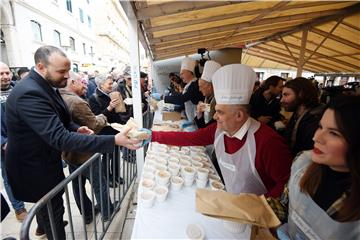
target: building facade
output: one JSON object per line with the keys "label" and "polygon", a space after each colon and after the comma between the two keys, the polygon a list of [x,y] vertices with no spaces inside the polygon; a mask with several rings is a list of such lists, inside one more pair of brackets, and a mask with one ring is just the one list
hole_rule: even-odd
{"label": "building facade", "polygon": [[53,45],[63,49],[71,60],[73,70],[78,71],[85,71],[92,70],[107,71],[114,67],[123,67],[129,64],[129,45],[127,21],[126,16],[117,0],[0,0],[1,4],[1,61],[5,62],[11,67],[30,67],[34,65],[33,57],[37,48],[43,45]]}
{"label": "building facade", "polygon": [[94,28],[96,33],[97,65],[98,68],[103,68],[114,67],[122,69],[129,64],[130,45],[128,35],[128,23],[127,18],[118,0],[97,0],[95,1],[94,24]]}
{"label": "building facade", "polygon": [[[292,79],[296,78],[297,71],[296,70],[288,69],[284,69],[264,68],[257,68],[255,67],[253,68],[256,73],[258,77],[259,81],[263,81],[270,77],[274,75],[279,76],[285,79]],[[314,76],[314,73],[306,71],[303,71],[302,73],[302,77],[309,78]]]}

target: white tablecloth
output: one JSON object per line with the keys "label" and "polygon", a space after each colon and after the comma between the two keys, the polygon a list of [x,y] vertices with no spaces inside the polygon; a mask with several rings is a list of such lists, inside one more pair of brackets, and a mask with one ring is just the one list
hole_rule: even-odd
{"label": "white tablecloth", "polygon": [[[248,227],[243,233],[237,234],[232,233],[225,229],[221,220],[205,216],[195,211],[195,199],[196,183],[191,187],[184,187],[179,191],[172,190],[170,186],[166,202],[156,202],[152,208],[147,208],[143,207],[140,197],[140,193],[142,192],[142,188],[139,184],[138,195],[138,205],[132,235],[132,239],[187,239],[186,229],[189,224],[195,224],[199,225],[204,229],[205,235],[205,239],[250,239],[250,228]],[[155,111],[154,122],[161,122],[161,111]]]}
{"label": "white tablecloth", "polygon": [[[198,224],[205,230],[205,239],[250,239],[250,228],[240,234],[235,234],[230,232],[225,229],[221,220],[205,216],[195,211],[195,194],[196,186],[195,184],[191,187],[184,187],[179,191],[172,191],[171,186],[166,202],[156,202],[152,208],[145,208],[142,206],[141,199],[138,200],[138,204],[135,221],[132,234],[132,239],[186,239],[186,229],[189,224]],[[143,190],[139,187],[139,193]],[[138,194],[138,199],[140,195]]]}

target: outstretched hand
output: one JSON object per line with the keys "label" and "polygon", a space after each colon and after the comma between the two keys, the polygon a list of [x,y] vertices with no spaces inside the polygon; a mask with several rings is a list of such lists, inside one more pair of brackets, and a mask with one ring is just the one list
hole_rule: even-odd
{"label": "outstretched hand", "polygon": [[137,140],[129,139],[128,135],[127,137],[128,132],[132,129],[128,128],[123,129],[120,133],[119,133],[115,135],[115,144],[119,146],[123,146],[129,149],[134,150],[139,149],[141,146],[141,141]]}
{"label": "outstretched hand", "polygon": [[78,128],[77,131],[78,133],[88,135],[93,135],[94,133],[95,132],[86,126],[82,126]]}

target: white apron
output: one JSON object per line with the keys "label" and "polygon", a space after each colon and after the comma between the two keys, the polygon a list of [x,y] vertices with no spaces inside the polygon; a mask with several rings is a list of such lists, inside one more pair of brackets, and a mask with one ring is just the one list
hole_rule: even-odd
{"label": "white apron", "polygon": [[[196,105],[195,105],[189,100],[184,103],[186,116],[189,121],[193,121],[195,117],[196,111]],[[189,87],[193,82],[197,80],[198,79],[193,79],[193,80],[186,84],[183,90],[183,94],[186,93]]]}
{"label": "white apron", "polygon": [[224,179],[227,192],[230,192],[235,194],[244,193],[251,193],[259,195],[267,193],[267,190],[260,177],[255,167],[256,144],[254,134],[260,128],[260,123],[255,120],[250,118],[251,122],[246,138],[245,143],[238,151],[233,154],[229,154],[225,152],[224,137],[224,132],[218,129],[216,130],[214,143],[216,155],[218,159],[219,165]]}
{"label": "white apron", "polygon": [[278,233],[280,232],[281,239],[294,239],[298,240],[313,239],[315,240],[320,239],[326,240],[331,239],[360,239],[360,221],[346,222],[339,222],[333,219],[311,199],[312,198],[300,191],[299,183],[305,171],[311,162],[311,151],[305,151],[294,163],[291,170],[291,177],[289,183],[289,212],[288,223],[282,226],[278,229]]}

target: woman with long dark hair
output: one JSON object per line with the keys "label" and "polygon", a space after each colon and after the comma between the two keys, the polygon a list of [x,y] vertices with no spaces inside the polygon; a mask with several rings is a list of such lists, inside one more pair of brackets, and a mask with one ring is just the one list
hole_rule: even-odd
{"label": "woman with long dark hair", "polygon": [[360,144],[359,140],[360,134],[360,96],[345,96],[334,99],[328,106],[313,137],[314,147],[312,151],[307,151],[298,156],[292,167],[290,180],[288,185],[289,191],[289,204],[288,223],[278,229],[279,239],[360,239]]}

